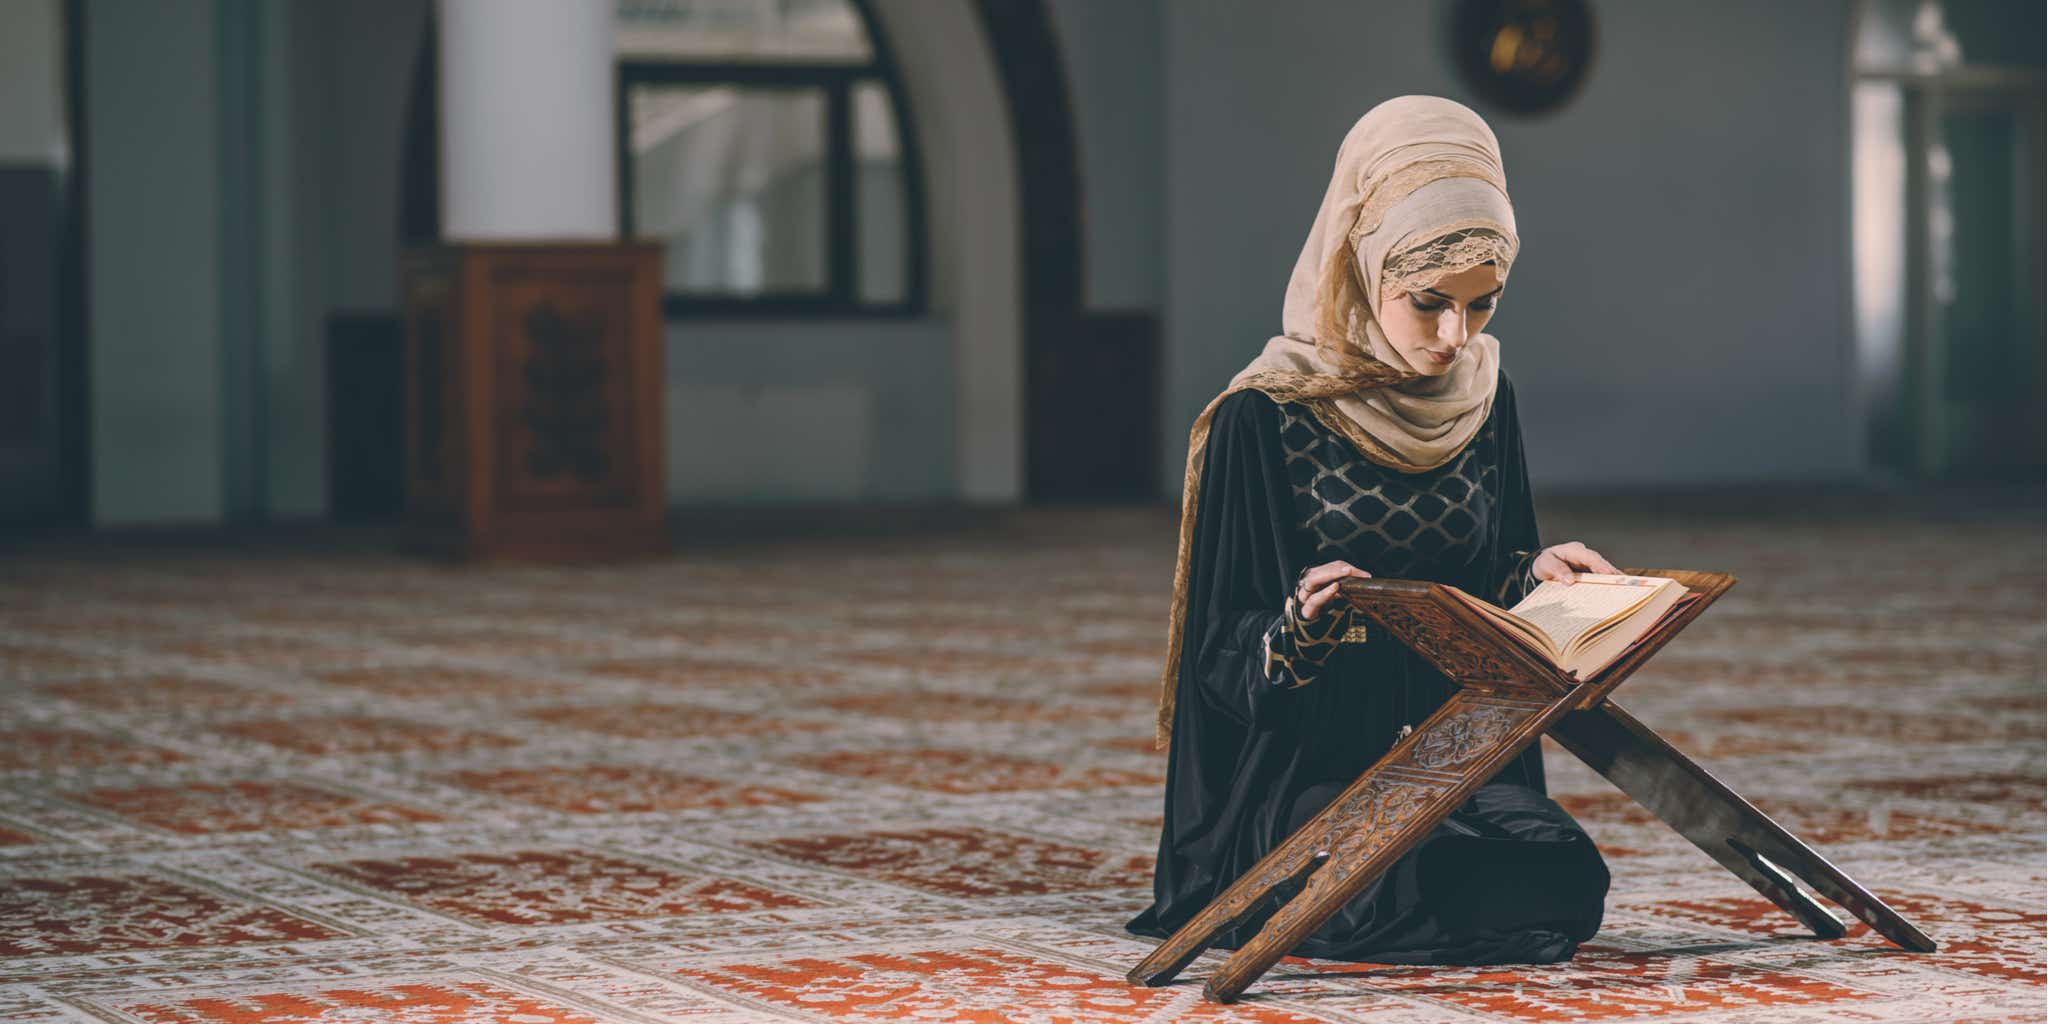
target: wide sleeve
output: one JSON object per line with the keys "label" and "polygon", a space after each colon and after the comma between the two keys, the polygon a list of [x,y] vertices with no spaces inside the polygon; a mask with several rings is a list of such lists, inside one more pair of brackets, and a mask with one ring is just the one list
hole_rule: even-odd
{"label": "wide sleeve", "polygon": [[1489,577],[1489,598],[1497,607],[1510,607],[1520,602],[1537,583],[1530,569],[1543,548],[1536,521],[1514,391],[1504,374],[1496,400],[1502,404],[1497,420],[1501,478],[1499,508],[1501,520]]}
{"label": "wide sleeve", "polygon": [[1214,414],[1202,472],[1190,558],[1189,589],[1179,685],[1184,696],[1192,689],[1205,706],[1248,728],[1255,728],[1291,691],[1312,680],[1348,626],[1349,606],[1330,606],[1314,620],[1301,620],[1293,607],[1292,590],[1300,565],[1289,533],[1294,516],[1293,499],[1282,454],[1278,408],[1272,399],[1252,389],[1225,397]]}

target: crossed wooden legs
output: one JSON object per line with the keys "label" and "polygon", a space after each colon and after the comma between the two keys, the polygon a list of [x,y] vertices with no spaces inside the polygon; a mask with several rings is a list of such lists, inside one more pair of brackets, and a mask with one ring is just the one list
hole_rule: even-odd
{"label": "crossed wooden legs", "polygon": [[1715,860],[1823,938],[1838,938],[1845,933],[1844,925],[1813,898],[1793,885],[1795,879],[1843,907],[1898,947],[1915,952],[1934,952],[1936,944],[1866,889],[1612,702],[1603,702],[1591,710],[1570,713],[1550,733],[1555,740]]}
{"label": "crossed wooden legs", "polygon": [[1206,999],[1228,1003],[1413,847],[1484,782],[1546,732],[1693,843],[1824,939],[1843,935],[1842,923],[1796,885],[1796,880],[1840,904],[1898,946],[1918,952],[1934,951],[1934,943],[1869,892],[1610,701],[1573,711],[1590,691],[1583,685],[1559,695],[1459,690],[1427,721],[1137,965],[1127,976],[1133,984],[1166,985],[1225,931],[1278,905],[1257,935],[1234,952],[1204,986]]}
{"label": "crossed wooden legs", "polygon": [[1228,1003],[1389,867],[1484,782],[1568,712],[1585,693],[1582,686],[1560,695],[1523,694],[1507,696],[1460,690],[1405,739],[1137,965],[1126,977],[1135,984],[1165,985],[1208,947],[1217,935],[1269,906],[1275,888],[1302,888],[1268,919],[1258,935],[1235,951],[1205,986],[1205,998]]}

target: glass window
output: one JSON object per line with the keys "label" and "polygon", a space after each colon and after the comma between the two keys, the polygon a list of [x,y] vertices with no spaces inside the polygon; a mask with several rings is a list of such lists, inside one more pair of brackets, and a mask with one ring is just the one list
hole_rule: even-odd
{"label": "glass window", "polygon": [[1857,30],[1855,60],[1859,71],[1933,74],[1965,64],[1983,67],[2042,67],[2043,4],[2035,2],[1998,3],[1985,0],[1864,0]]}
{"label": "glass window", "polygon": [[630,173],[634,236],[666,242],[665,279],[671,293],[738,296],[771,293],[817,293],[827,288],[824,155],[825,98],[821,90],[653,85],[639,85],[628,90]]}
{"label": "glass window", "polygon": [[858,294],[861,301],[884,303],[903,301],[906,291],[908,207],[898,133],[887,89],[879,81],[859,82],[853,89],[854,142],[857,188],[858,261]]}
{"label": "glass window", "polygon": [[619,55],[632,58],[769,62],[869,64],[873,56],[863,18],[848,0],[617,0],[616,42]]}
{"label": "glass window", "polygon": [[666,245],[665,280],[669,315],[916,312],[924,302],[921,197],[914,147],[900,110],[895,74],[859,0],[617,0],[622,234]]}

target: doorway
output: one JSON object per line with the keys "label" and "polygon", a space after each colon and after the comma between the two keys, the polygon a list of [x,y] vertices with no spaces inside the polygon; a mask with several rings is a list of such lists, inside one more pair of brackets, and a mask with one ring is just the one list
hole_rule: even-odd
{"label": "doorway", "polygon": [[[1930,0],[1864,0],[1857,14],[1853,100],[1853,254],[1858,387],[1869,460],[1880,471],[1911,481],[2040,481],[2044,470],[2043,305],[2043,74],[2040,65],[2041,5],[1998,6],[2004,20],[1983,19],[1987,4],[1945,4]],[[2025,42],[2023,51],[2005,48],[2011,37]]]}

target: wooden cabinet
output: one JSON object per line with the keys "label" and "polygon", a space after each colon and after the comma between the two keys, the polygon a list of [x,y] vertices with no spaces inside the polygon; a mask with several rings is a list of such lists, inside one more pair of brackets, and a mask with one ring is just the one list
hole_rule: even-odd
{"label": "wooden cabinet", "polygon": [[489,244],[450,245],[407,252],[403,265],[406,384],[406,550],[457,557],[561,561],[621,558],[666,551],[662,397],[661,249],[652,244]]}

